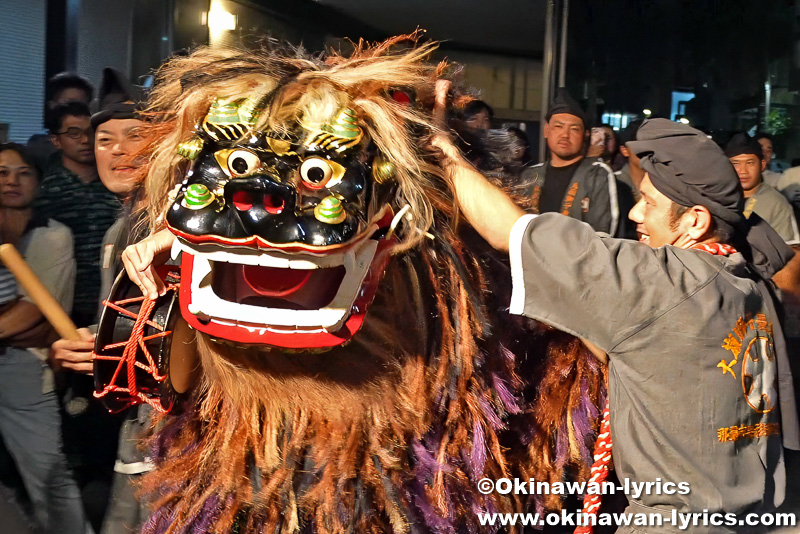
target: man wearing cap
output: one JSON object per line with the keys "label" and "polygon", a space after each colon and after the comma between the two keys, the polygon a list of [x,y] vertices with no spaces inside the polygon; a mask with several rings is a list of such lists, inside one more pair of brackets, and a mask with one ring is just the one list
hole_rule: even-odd
{"label": "man wearing cap", "polygon": [[[73,232],[77,270],[72,318],[79,328],[96,324],[103,280],[101,271],[102,253],[106,251],[107,231],[111,228],[122,208],[122,199],[134,186],[135,165],[131,161],[131,145],[139,140],[135,126],[141,122],[134,118],[134,105],[127,103],[127,82],[121,82],[119,72],[105,68],[96,103],[98,112],[85,117],[84,133],[88,132],[92,154],[92,173],[82,176],[55,170],[42,181],[42,193],[36,204],[42,212],[68,226]],[[87,514],[95,529],[99,531],[105,510],[107,496],[112,483],[112,470],[115,464],[121,417],[111,414],[91,397],[94,386],[92,378],[80,373],[81,369],[62,364],[57,358],[52,358],[53,365],[65,371],[67,387],[64,396],[63,430],[65,447],[82,489]],[[92,339],[87,330],[82,329],[86,338]],[[91,359],[83,365],[91,369]],[[110,125],[111,119],[120,121]]]}
{"label": "man wearing cap", "polygon": [[611,169],[604,163],[596,158],[584,158],[584,143],[587,120],[583,111],[564,89],[559,88],[547,114],[544,134],[552,157],[549,161],[531,167],[522,173],[521,180],[526,186],[526,194],[530,199],[530,205],[535,213],[558,212],[588,223],[596,230],[612,235],[616,234],[619,215],[615,177]]}
{"label": "man wearing cap", "polygon": [[733,136],[725,148],[725,152],[736,170],[743,189],[745,198],[744,213],[745,217],[749,217],[751,213],[755,213],[770,224],[785,241],[794,244],[800,244],[800,237],[792,206],[784,196],[763,179],[763,173],[766,169],[767,161],[763,156],[761,144],[745,133],[740,133]]}
{"label": "man wearing cap", "polygon": [[[661,481],[689,483],[690,493],[629,495],[629,512],[659,513],[666,518],[674,512],[743,513],[772,510],[784,500],[785,478],[782,446],[800,449],[792,386],[783,336],[768,285],[764,283],[794,255],[779,236],[755,214],[748,220],[742,214],[743,195],[737,176],[721,149],[702,133],[687,126],[662,119],[645,120],[629,148],[637,154],[646,173],[640,188],[642,197],[629,215],[637,224],[641,242],[616,239],[597,233],[590,226],[558,214],[527,215],[465,162],[449,140],[440,135],[433,139],[451,163],[446,167],[457,199],[467,219],[496,249],[509,251],[514,289],[509,309],[580,337],[609,363],[609,406],[614,467],[619,478],[639,483]],[[691,527],[691,532],[742,532],[738,527],[702,525]],[[622,527],[616,532],[679,532],[666,522],[662,528]],[[437,87],[437,106],[443,105],[445,92]]]}
{"label": "man wearing cap", "polygon": [[[145,144],[140,132],[144,124],[139,114],[140,102],[143,98],[140,88],[131,84],[120,72],[108,67],[104,69],[98,96],[99,110],[90,119],[96,132],[95,151],[99,176],[106,188],[123,199],[127,199],[126,208],[105,234],[101,251],[101,300],[108,297],[114,279],[121,269],[120,255],[127,245],[140,239],[144,226],[136,224],[136,219],[131,212],[138,209],[133,198],[141,183],[143,161],[139,153]],[[151,407],[145,404],[128,410],[119,437],[112,492],[108,510],[100,534],[127,534],[142,524],[148,513],[143,505],[135,497],[137,479],[153,467],[141,445],[141,439],[150,424]],[[91,375],[93,369],[92,352],[94,345],[94,337],[87,328],[79,329],[85,339],[81,341],[62,339],[53,344],[50,357],[57,367]]]}

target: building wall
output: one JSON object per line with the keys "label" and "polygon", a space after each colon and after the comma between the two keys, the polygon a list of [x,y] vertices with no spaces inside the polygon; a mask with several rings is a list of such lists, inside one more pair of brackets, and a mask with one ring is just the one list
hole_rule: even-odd
{"label": "building wall", "polygon": [[24,143],[31,135],[42,131],[42,107],[44,99],[45,39],[46,0],[1,0],[0,5],[0,21],[3,21],[3,28],[0,32],[0,74],[0,123],[8,124],[8,140]]}
{"label": "building wall", "polygon": [[108,66],[115,68],[130,76],[131,59],[130,46],[132,17],[135,0],[81,0],[78,26],[77,71],[95,85],[99,82],[103,68]]}
{"label": "building wall", "polygon": [[232,30],[216,29],[209,19],[209,44],[212,46],[229,47],[258,45],[262,39],[269,37],[282,42],[289,42],[293,44],[300,44],[301,30],[289,23],[278,19],[262,10],[249,5],[231,0],[211,0],[209,13],[219,9],[235,16],[236,27]]}
{"label": "building wall", "polygon": [[541,113],[542,85],[542,62],[538,60],[472,52],[446,51],[440,52],[450,61],[464,65],[464,80],[466,85],[475,89],[479,97],[493,107],[496,119],[512,121],[538,121]]}

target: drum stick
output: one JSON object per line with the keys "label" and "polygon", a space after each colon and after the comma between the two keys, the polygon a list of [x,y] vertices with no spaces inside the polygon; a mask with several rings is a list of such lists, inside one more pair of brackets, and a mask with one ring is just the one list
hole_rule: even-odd
{"label": "drum stick", "polygon": [[10,244],[1,244],[0,249],[0,259],[15,277],[17,281],[26,291],[44,316],[62,338],[77,341],[84,340],[78,332],[75,325],[56,299],[50,293],[27,264],[14,246]]}

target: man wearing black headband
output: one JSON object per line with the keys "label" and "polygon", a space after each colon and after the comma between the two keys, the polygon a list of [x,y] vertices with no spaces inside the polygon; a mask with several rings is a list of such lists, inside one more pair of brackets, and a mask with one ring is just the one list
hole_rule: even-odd
{"label": "man wearing black headband", "polygon": [[785,241],[794,244],[800,244],[800,237],[792,206],[780,192],[764,181],[763,174],[767,165],[767,161],[763,154],[761,144],[745,133],[740,133],[733,136],[725,148],[725,153],[735,168],[742,186],[745,198],[744,213],[745,217],[749,217],[751,213],[755,213],[770,224]]}
{"label": "man wearing black headband", "polygon": [[[785,265],[794,253],[773,230],[754,214],[747,220],[742,213],[743,195],[736,173],[719,147],[698,130],[662,119],[644,121],[629,148],[637,154],[646,173],[641,185],[642,198],[630,213],[641,235],[641,242],[615,239],[594,232],[590,226],[558,214],[526,215],[503,192],[491,185],[462,158],[449,140],[439,136],[433,141],[452,162],[447,167],[458,202],[470,223],[497,249],[510,251],[513,289],[510,311],[531,317],[586,340],[600,359],[607,355],[609,366],[609,399],[613,462],[618,477],[639,483],[661,481],[689,483],[690,493],[630,496],[628,512],[661,513],[666,519],[673,512],[743,513],[772,510],[784,501],[785,477],[782,446],[800,450],[796,412],[785,344],[769,287],[764,281]],[[708,533],[741,532],[735,527],[708,525],[691,531]],[[446,83],[437,89],[437,106],[443,105]],[[657,532],[679,532],[666,522]],[[616,532],[635,532],[629,526]]]}
{"label": "man wearing black headband", "polygon": [[[144,123],[140,115],[141,102],[144,98],[140,87],[132,85],[122,73],[108,67],[103,70],[98,97],[99,110],[90,118],[96,132],[95,151],[99,176],[104,185],[112,192],[128,202],[121,215],[105,234],[101,251],[101,300],[108,297],[114,279],[121,269],[120,256],[125,247],[141,238],[135,230],[139,228],[131,214],[136,194],[143,178],[141,170],[144,162],[140,154],[145,143],[141,133]],[[151,408],[144,403],[127,411],[119,437],[111,497],[100,534],[119,534],[133,532],[146,519],[147,509],[135,496],[137,479],[153,467],[141,445],[141,439],[150,425]],[[87,328],[79,329],[84,337],[84,341],[60,340],[52,345],[51,357],[57,366],[90,375],[93,369],[92,352],[94,345],[94,337]]]}
{"label": "man wearing black headband", "polygon": [[545,163],[533,166],[522,173],[521,182],[525,184],[526,194],[531,199],[530,203],[535,213],[558,212],[588,223],[597,231],[616,235],[619,216],[615,178],[611,169],[598,158],[584,158],[584,142],[587,120],[583,111],[564,89],[560,87],[547,113],[544,133],[552,158]]}

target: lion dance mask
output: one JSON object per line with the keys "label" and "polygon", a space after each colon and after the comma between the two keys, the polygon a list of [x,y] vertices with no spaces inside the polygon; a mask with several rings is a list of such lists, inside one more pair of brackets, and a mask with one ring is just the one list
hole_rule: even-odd
{"label": "lion dance mask", "polygon": [[[162,66],[151,101],[151,156],[146,185],[155,229],[165,227],[176,236],[173,255],[182,259],[170,287],[179,295],[180,314],[195,334],[199,377],[169,415],[161,415],[151,446],[156,468],[145,480],[143,491],[155,510],[143,530],[149,534],[307,532],[331,533],[492,532],[499,528],[480,525],[480,513],[531,511],[561,506],[558,497],[479,492],[479,480],[506,477],[560,482],[566,473],[586,479],[603,391],[600,366],[573,338],[522,326],[491,303],[490,292],[504,291],[492,281],[497,264],[486,248],[466,247],[437,151],[431,149],[433,88],[445,68],[425,62],[433,46],[409,47],[396,51],[400,38],[375,46],[359,46],[351,56],[310,57],[296,51],[243,52],[202,49]],[[115,377],[128,365],[130,381],[148,365],[161,386],[170,383],[169,366],[150,354],[163,348],[166,333],[147,335],[148,319],[138,317],[139,340],[127,344],[129,354],[162,342],[137,364],[123,358],[101,360],[98,376]],[[128,383],[128,404],[150,398]]]}

